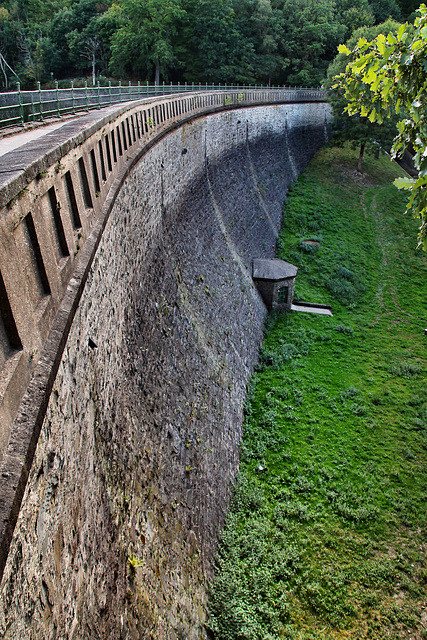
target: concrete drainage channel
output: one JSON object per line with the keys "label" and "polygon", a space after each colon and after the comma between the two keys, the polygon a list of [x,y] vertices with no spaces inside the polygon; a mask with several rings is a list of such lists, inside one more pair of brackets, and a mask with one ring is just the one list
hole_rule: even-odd
{"label": "concrete drainage channel", "polygon": [[322,315],[333,316],[332,309],[330,305],[302,302],[297,302],[293,301],[291,308],[292,311],[313,313]]}

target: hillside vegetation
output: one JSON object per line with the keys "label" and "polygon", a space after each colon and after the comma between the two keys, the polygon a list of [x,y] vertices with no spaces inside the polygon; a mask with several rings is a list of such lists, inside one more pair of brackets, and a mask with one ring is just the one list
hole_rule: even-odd
{"label": "hillside vegetation", "polygon": [[42,0],[1,0],[0,8],[0,83],[6,88],[13,86],[18,78],[25,88],[35,87],[37,81],[51,84],[56,80],[84,75],[103,82],[105,76],[162,82],[206,82],[243,84],[266,83],[316,86],[323,82],[328,64],[336,54],[338,44],[346,41],[356,28],[381,23],[389,17],[405,21],[419,5],[415,0]]}
{"label": "hillside vegetation", "polygon": [[[269,315],[258,368],[249,387],[241,455],[241,468],[220,548],[216,578],[211,591],[211,627],[215,640],[310,640],[427,638],[426,592],[427,588],[427,401],[425,390],[427,363],[427,254],[415,249],[415,220],[403,215],[403,196],[389,183],[399,172],[387,157],[366,160],[364,176],[354,173],[355,152],[328,146],[321,151],[293,187],[285,204],[283,225],[278,244],[278,256],[299,266],[296,294],[300,300],[333,304],[333,318],[302,313]],[[306,239],[320,244],[303,244]]]}

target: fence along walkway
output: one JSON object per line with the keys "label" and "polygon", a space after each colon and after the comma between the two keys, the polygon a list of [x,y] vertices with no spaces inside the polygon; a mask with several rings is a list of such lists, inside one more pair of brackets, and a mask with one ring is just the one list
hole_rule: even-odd
{"label": "fence along walkway", "polygon": [[54,89],[41,89],[40,83],[37,83],[37,89],[33,91],[21,91],[20,83],[16,83],[18,90],[14,92],[0,93],[0,129],[33,122],[42,122],[45,118],[70,114],[97,109],[110,105],[145,98],[184,93],[221,91],[219,92],[258,90],[267,91],[273,87],[263,86],[246,86],[195,84],[174,84],[151,85],[147,84],[123,85],[120,81],[117,86],[112,86],[111,82],[106,86],[100,86],[99,81],[96,87],[88,87],[86,82],[84,87],[75,87],[72,81],[70,88],[60,89],[56,81]]}
{"label": "fence along walkway", "polygon": [[318,102],[324,100],[323,92],[316,90],[265,89],[245,91],[216,91],[147,99],[120,106],[112,106],[71,121],[59,129],[0,158],[0,329],[0,580],[3,571],[44,415],[70,327],[104,228],[116,197],[126,176],[144,152],[166,133],[197,116],[234,108],[292,102]]}

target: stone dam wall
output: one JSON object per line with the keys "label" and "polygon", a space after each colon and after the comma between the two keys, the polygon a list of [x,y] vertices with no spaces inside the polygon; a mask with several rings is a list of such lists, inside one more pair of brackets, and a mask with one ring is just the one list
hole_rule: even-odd
{"label": "stone dam wall", "polygon": [[215,549],[236,471],[246,385],[257,357],[266,310],[250,278],[253,257],[273,257],[286,189],[327,137],[328,105],[319,103],[250,107],[193,119],[162,138],[140,159],[121,187],[101,239],[64,350],[47,409],[5,567],[0,594],[0,637],[7,639],[117,639],[194,640],[205,637],[207,591]]}

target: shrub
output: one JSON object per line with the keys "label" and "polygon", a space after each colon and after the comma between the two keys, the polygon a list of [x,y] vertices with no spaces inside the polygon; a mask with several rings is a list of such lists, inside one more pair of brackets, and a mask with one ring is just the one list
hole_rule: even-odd
{"label": "shrub", "polygon": [[353,328],[348,326],[342,325],[344,324],[340,324],[335,327],[335,331],[345,334],[350,335],[353,333]]}
{"label": "shrub", "polygon": [[409,379],[410,378],[415,377],[421,372],[422,368],[418,363],[414,362],[403,362],[399,363],[395,363],[391,365],[389,370],[392,375]]}
{"label": "shrub", "polygon": [[335,272],[333,276],[326,281],[326,286],[335,298],[345,305],[354,305],[366,291],[366,285],[355,273],[341,265]]}

